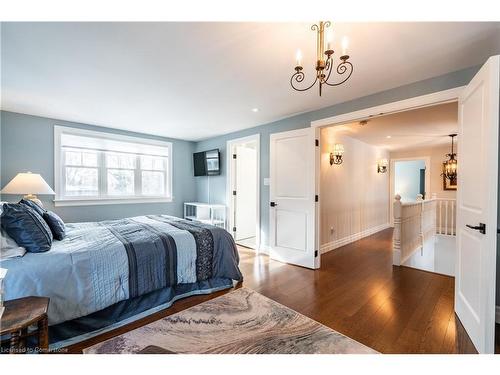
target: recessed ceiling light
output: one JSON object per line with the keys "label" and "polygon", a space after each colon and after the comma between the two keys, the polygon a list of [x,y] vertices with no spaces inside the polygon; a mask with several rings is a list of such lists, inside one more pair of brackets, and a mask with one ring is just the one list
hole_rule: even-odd
{"label": "recessed ceiling light", "polygon": [[257,112],[260,110],[257,108],[252,108],[251,111],[253,112]]}
{"label": "recessed ceiling light", "polygon": [[389,135],[385,137],[388,139],[390,139],[393,138]]}

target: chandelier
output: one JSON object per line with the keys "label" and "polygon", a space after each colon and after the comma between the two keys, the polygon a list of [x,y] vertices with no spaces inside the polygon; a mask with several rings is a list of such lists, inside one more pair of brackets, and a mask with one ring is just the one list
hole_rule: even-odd
{"label": "chandelier", "polygon": [[454,137],[458,135],[456,134],[450,134],[451,140],[451,153],[445,155],[449,158],[443,164],[443,176],[445,176],[448,180],[452,181],[456,181],[457,175],[457,163],[456,154],[454,151]]}
{"label": "chandelier", "polygon": [[[339,62],[336,66],[333,58],[334,52],[332,48],[332,33],[328,32],[325,51],[325,28],[332,28],[330,20],[325,22],[322,21],[318,24],[313,24],[310,29],[317,32],[317,49],[316,76],[314,81],[308,87],[298,87],[304,80],[305,76],[301,62],[302,56],[300,49],[297,51],[295,72],[290,79],[290,83],[293,89],[300,91],[306,91],[313,87],[319,81],[319,94],[321,97],[323,85],[334,86],[339,86],[348,80],[352,74],[353,70],[353,65],[348,61],[350,56],[347,53],[348,40],[345,36],[342,41],[342,54],[339,58]],[[329,82],[333,71],[337,72],[333,75],[341,78],[336,83],[335,81]]]}

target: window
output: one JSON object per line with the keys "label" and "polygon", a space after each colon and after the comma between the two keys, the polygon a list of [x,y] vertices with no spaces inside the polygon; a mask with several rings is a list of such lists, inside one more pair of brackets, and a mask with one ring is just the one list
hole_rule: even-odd
{"label": "window", "polygon": [[172,143],[159,141],[65,127],[55,126],[55,155],[56,205],[73,205],[171,201],[171,175]]}

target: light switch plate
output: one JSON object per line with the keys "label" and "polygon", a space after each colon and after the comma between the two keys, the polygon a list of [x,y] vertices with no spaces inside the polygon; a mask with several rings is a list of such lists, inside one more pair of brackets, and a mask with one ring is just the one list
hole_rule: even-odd
{"label": "light switch plate", "polygon": [[263,182],[265,186],[269,186],[270,182],[270,178],[265,178],[264,177]]}

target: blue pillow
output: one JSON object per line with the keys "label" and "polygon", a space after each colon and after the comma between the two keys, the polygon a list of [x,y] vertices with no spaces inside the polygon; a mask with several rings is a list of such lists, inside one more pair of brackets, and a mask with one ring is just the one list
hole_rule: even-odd
{"label": "blue pillow", "polygon": [[3,211],[1,217],[1,226],[7,233],[20,247],[24,247],[26,251],[35,253],[48,251],[51,247],[53,239],[52,233],[46,222],[36,211],[24,204],[13,204],[9,203],[3,205]]}
{"label": "blue pillow", "polygon": [[40,216],[44,216],[42,215],[47,211],[42,207],[38,205],[38,204],[31,200],[27,199],[21,199],[20,204],[23,204],[31,208],[37,212]]}
{"label": "blue pillow", "polygon": [[43,215],[43,219],[46,221],[52,232],[53,236],[56,240],[63,240],[65,236],[65,225],[63,221],[58,215],[51,211],[46,211]]}

